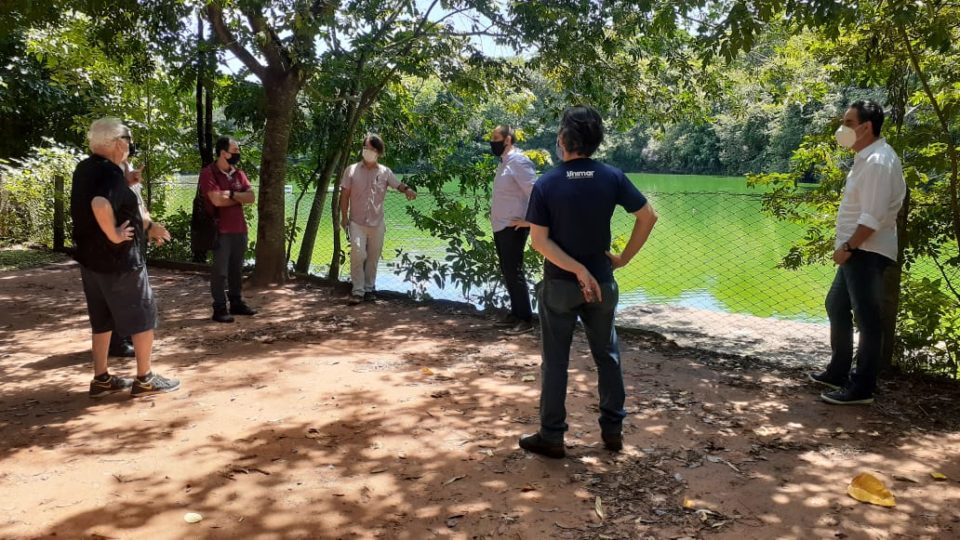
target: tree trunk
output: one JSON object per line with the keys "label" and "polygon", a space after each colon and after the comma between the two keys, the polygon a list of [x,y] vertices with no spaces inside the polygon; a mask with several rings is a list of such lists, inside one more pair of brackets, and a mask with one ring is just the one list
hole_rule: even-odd
{"label": "tree trunk", "polygon": [[907,189],[902,206],[897,218],[898,250],[897,262],[884,274],[884,296],[882,300],[883,337],[879,369],[880,373],[887,373],[896,364],[897,340],[896,330],[900,296],[902,287],[903,265],[903,255],[909,239],[908,223],[911,199],[909,189]]}
{"label": "tree trunk", "polygon": [[53,249],[56,251],[63,251],[65,244],[65,216],[64,203],[65,199],[64,194],[64,177],[59,173],[54,176],[54,207],[53,240]]}
{"label": "tree trunk", "polygon": [[297,272],[308,273],[311,265],[318,231],[322,216],[323,208],[326,198],[326,194],[331,181],[331,175],[335,173],[334,168],[338,165],[341,149],[337,148],[331,155],[327,156],[323,169],[318,179],[316,190],[311,207],[309,216],[303,232],[301,247],[295,267]]}
{"label": "tree trunk", "polygon": [[285,235],[285,173],[292,118],[300,83],[297,71],[284,72],[270,71],[264,81],[267,103],[259,185],[256,255],[256,266],[252,283],[259,286],[284,282],[286,278]]}
{"label": "tree trunk", "polygon": [[[339,280],[340,269],[342,256],[340,216],[339,206],[340,202],[340,189],[339,184],[334,187],[331,199],[331,213],[333,236],[333,250],[331,258],[330,269],[328,276],[328,280],[333,283]],[[348,150],[341,153],[338,170],[342,171],[348,164],[350,154]],[[344,142],[348,145],[352,138],[353,128],[350,132],[351,137]]]}
{"label": "tree trunk", "polygon": [[197,19],[197,73],[195,97],[196,121],[196,131],[199,155],[202,166],[205,167],[214,161],[212,134],[212,86],[208,72],[213,65],[209,58],[210,53],[205,50],[204,29],[203,18],[198,10]]}

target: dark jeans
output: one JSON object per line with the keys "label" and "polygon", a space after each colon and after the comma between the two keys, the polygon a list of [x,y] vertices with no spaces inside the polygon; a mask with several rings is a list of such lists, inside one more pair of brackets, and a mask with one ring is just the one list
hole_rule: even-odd
{"label": "dark jeans", "polygon": [[603,434],[620,434],[625,413],[625,392],[617,333],[614,325],[615,311],[618,301],[618,288],[616,283],[602,284],[602,303],[586,303],[577,282],[557,279],[545,279],[540,286],[538,307],[542,336],[542,390],[540,402],[541,436],[551,442],[562,442],[567,429],[565,404],[570,348],[575,327],[578,317],[583,323],[591,352],[597,367],[599,388],[600,427]]}
{"label": "dark jeans", "polygon": [[528,286],[523,266],[523,258],[526,241],[529,235],[529,228],[523,228],[517,229],[509,227],[494,233],[494,241],[501,270],[511,302],[511,313],[520,320],[527,321],[532,321],[532,310]]}
{"label": "dark jeans", "polygon": [[[242,298],[242,267],[247,246],[247,233],[227,233],[218,235],[217,243],[213,251],[213,263],[211,269],[210,285],[214,308],[225,308],[227,304],[227,297],[232,302],[240,302]],[[227,288],[227,294],[224,293],[225,283]]]}
{"label": "dark jeans", "polygon": [[857,394],[871,395],[875,389],[883,342],[882,302],[884,290],[883,272],[893,261],[877,253],[855,250],[847,262],[839,267],[826,299],[826,308],[830,322],[832,356],[827,371],[828,377],[841,382],[847,381],[853,360],[853,344],[854,314],[860,331],[856,357],[857,367],[848,387]]}

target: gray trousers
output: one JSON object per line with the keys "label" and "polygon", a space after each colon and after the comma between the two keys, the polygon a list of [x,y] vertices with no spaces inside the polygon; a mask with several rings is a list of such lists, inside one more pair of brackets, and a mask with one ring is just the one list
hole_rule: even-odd
{"label": "gray trousers", "polygon": [[[242,298],[242,269],[248,238],[246,233],[221,233],[218,238],[217,243],[213,251],[213,263],[211,268],[210,285],[214,308],[226,308],[228,297],[231,302],[240,302]],[[225,284],[227,291],[225,295]]]}
{"label": "gray trousers", "polygon": [[375,285],[379,261],[381,257],[385,234],[385,222],[376,227],[369,227],[350,221],[349,230],[351,252],[350,256],[351,268],[352,294],[358,296],[375,291]]}

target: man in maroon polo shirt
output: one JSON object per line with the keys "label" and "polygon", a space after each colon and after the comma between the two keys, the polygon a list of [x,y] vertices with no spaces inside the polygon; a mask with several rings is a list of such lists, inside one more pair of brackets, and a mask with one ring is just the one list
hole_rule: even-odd
{"label": "man in maroon polo shirt", "polygon": [[[255,203],[255,195],[245,174],[234,166],[240,161],[240,151],[238,143],[230,137],[220,137],[216,143],[215,148],[218,158],[199,174],[200,191],[204,194],[206,210],[217,222],[218,236],[213,250],[214,254],[210,281],[213,300],[213,321],[228,323],[234,321],[233,315],[255,315],[255,311],[245,304],[242,298],[242,278],[241,273],[248,241],[247,226],[242,205]],[[230,304],[228,311],[227,304],[229,298]]]}

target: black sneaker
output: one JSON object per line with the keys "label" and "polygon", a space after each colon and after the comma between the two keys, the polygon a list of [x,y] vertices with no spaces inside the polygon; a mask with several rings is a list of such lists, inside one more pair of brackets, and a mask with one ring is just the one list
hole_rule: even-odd
{"label": "black sneaker", "polygon": [[222,323],[231,323],[235,321],[234,317],[229,312],[226,307],[221,308],[214,308],[214,312],[212,318],[214,321]]}
{"label": "black sneaker", "polygon": [[348,300],[348,304],[352,306],[358,305],[362,303],[364,299],[364,296],[360,295],[351,295],[350,299]]}
{"label": "black sneaker", "polygon": [[237,302],[231,302],[230,306],[229,313],[233,315],[250,316],[256,315],[257,311],[251,308],[242,301]]}
{"label": "black sneaker", "polygon": [[832,377],[826,371],[821,373],[808,373],[808,380],[812,382],[820,384],[834,390],[839,390],[843,388],[846,382]]}
{"label": "black sneaker", "polygon": [[133,383],[131,394],[132,397],[139,397],[156,394],[177,391],[180,387],[180,381],[177,379],[169,379],[156,374],[151,373],[147,375],[146,380],[142,380],[138,377]]}
{"label": "black sneaker", "polygon": [[92,398],[98,398],[115,393],[128,390],[133,386],[134,380],[130,378],[119,377],[111,375],[106,381],[102,381],[95,378],[91,381],[90,385],[89,396]]}
{"label": "black sneaker", "polygon": [[874,399],[872,395],[867,395],[860,393],[856,393],[849,389],[843,389],[830,392],[825,392],[821,394],[821,399],[828,403],[836,405],[867,405],[873,403]]}
{"label": "black sneaker", "polygon": [[532,332],[534,328],[531,321],[520,321],[511,328],[504,331],[505,334],[510,335],[520,335]]}
{"label": "black sneaker", "polygon": [[605,448],[613,452],[620,452],[623,447],[623,440],[621,432],[616,434],[602,434],[602,438]]}
{"label": "black sneaker", "polygon": [[373,303],[377,303],[378,299],[377,295],[373,292],[366,292],[363,297],[363,301]]}
{"label": "black sneaker", "polygon": [[519,438],[519,445],[522,449],[551,458],[560,459],[565,457],[565,449],[563,443],[551,443],[543,439],[539,433]]}
{"label": "black sneaker", "polygon": [[520,322],[520,319],[513,314],[510,313],[506,315],[497,319],[494,323],[494,327],[504,327],[508,328],[516,326],[516,324]]}

